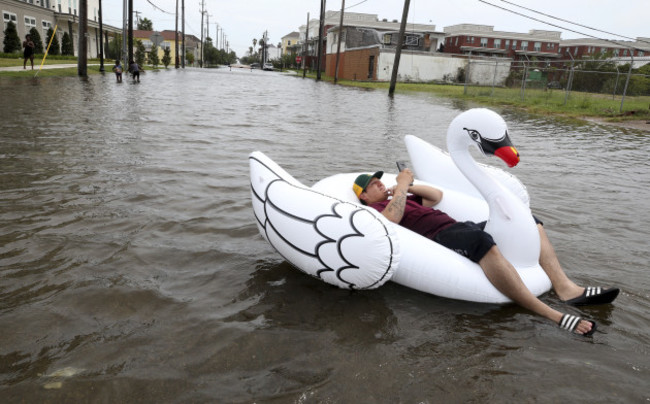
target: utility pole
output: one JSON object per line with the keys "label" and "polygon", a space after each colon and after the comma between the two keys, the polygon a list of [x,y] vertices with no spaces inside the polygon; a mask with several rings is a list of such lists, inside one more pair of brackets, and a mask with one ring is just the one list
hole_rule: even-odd
{"label": "utility pole", "polygon": [[99,17],[99,27],[100,35],[99,39],[100,51],[99,49],[100,57],[100,72],[105,72],[104,63],[104,56],[103,35],[103,30],[102,9],[102,0],[99,0],[99,11],[98,9]]}
{"label": "utility pole", "polygon": [[122,46],[121,59],[126,65],[128,56],[127,54],[128,24],[128,13],[129,9],[128,4],[128,0],[123,0],[123,13]]}
{"label": "utility pole", "polygon": [[389,96],[393,96],[395,89],[400,60],[401,55],[401,51],[404,41],[404,36],[410,3],[410,0],[405,0],[403,11],[402,20],[400,25],[400,29],[397,47],[394,62],[390,85],[389,90]]}
{"label": "utility pole", "polygon": [[334,83],[336,84],[338,79],[339,59],[340,55],[340,50],[343,32],[343,22],[344,16],[345,0],[342,0],[341,5],[340,17],[339,32],[339,33],[336,58],[335,69]]}
{"label": "utility pole", "polygon": [[305,50],[303,53],[303,61],[302,59],[303,65],[303,78],[307,77],[306,76],[307,62],[308,45],[309,29],[309,13],[308,11],[307,16],[306,32],[305,37]]}
{"label": "utility pole", "polygon": [[321,80],[321,66],[322,52],[323,40],[324,20],[325,8],[326,0],[321,0],[320,16],[319,27],[319,36],[317,66],[317,81]]}
{"label": "utility pole", "polygon": [[128,50],[127,48],[128,54],[128,61],[126,61],[126,64],[130,65],[131,61],[134,60],[133,55],[133,0],[128,0]]}
{"label": "utility pole", "polygon": [[87,23],[88,15],[87,0],[80,0],[79,7],[79,27],[78,50],[78,75],[83,77],[87,77],[87,51],[88,31],[87,33],[88,21]]}
{"label": "utility pole", "polygon": [[185,42],[185,0],[182,0],[181,3],[182,11],[181,15],[182,27],[182,38],[181,61],[182,67],[184,70],[185,66],[185,59],[186,55]]}
{"label": "utility pole", "polygon": [[205,13],[205,0],[202,0],[201,5],[201,33],[201,37],[200,42],[201,40],[200,55],[200,62],[199,62],[201,69],[203,66],[203,47],[204,49],[203,42],[203,35],[204,31],[203,26],[203,21]]}
{"label": "utility pole", "polygon": [[179,51],[178,30],[178,12],[179,0],[176,0],[175,21],[175,68],[178,69],[179,67]]}

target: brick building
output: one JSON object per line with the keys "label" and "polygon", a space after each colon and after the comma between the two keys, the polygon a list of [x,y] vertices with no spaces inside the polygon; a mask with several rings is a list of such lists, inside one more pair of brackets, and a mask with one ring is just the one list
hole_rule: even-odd
{"label": "brick building", "polygon": [[469,24],[459,24],[443,28],[446,35],[444,42],[444,53],[467,54],[479,56],[485,56],[510,58],[516,61],[535,58],[544,61],[552,61],[560,58],[561,32],[557,31],[531,30],[527,33],[519,33],[495,31],[493,26]]}

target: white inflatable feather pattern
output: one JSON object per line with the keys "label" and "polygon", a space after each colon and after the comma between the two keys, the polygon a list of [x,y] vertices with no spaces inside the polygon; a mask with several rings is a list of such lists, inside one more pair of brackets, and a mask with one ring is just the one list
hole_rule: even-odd
{"label": "white inflatable feather pattern", "polygon": [[252,201],[259,230],[266,240],[288,261],[306,273],[338,287],[352,289],[371,289],[381,286],[391,278],[395,267],[399,266],[399,251],[395,233],[387,220],[376,211],[317,192],[302,185],[261,152],[255,152],[250,155]]}

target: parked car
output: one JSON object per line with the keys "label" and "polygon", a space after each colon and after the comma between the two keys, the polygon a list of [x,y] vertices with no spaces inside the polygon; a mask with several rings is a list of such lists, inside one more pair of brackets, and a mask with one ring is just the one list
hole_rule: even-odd
{"label": "parked car", "polygon": [[273,71],[274,69],[273,64],[269,63],[264,63],[263,68],[263,70],[269,71]]}
{"label": "parked car", "polygon": [[252,63],[251,65],[250,63],[250,68],[252,69],[256,69],[260,68],[260,64],[258,63]]}

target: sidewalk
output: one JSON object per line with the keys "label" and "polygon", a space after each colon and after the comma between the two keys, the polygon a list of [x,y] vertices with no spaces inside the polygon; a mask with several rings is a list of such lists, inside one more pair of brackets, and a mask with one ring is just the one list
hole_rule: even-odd
{"label": "sidewalk", "polygon": [[[77,63],[59,64],[47,64],[43,65],[42,69],[72,68],[77,67]],[[0,67],[0,71],[23,71],[23,66],[10,66],[8,67]],[[34,71],[38,71],[41,64],[34,63]],[[31,70],[31,65],[28,63],[26,70]],[[87,64],[87,66],[98,66],[101,64]],[[104,66],[106,67],[107,65],[105,62]]]}

